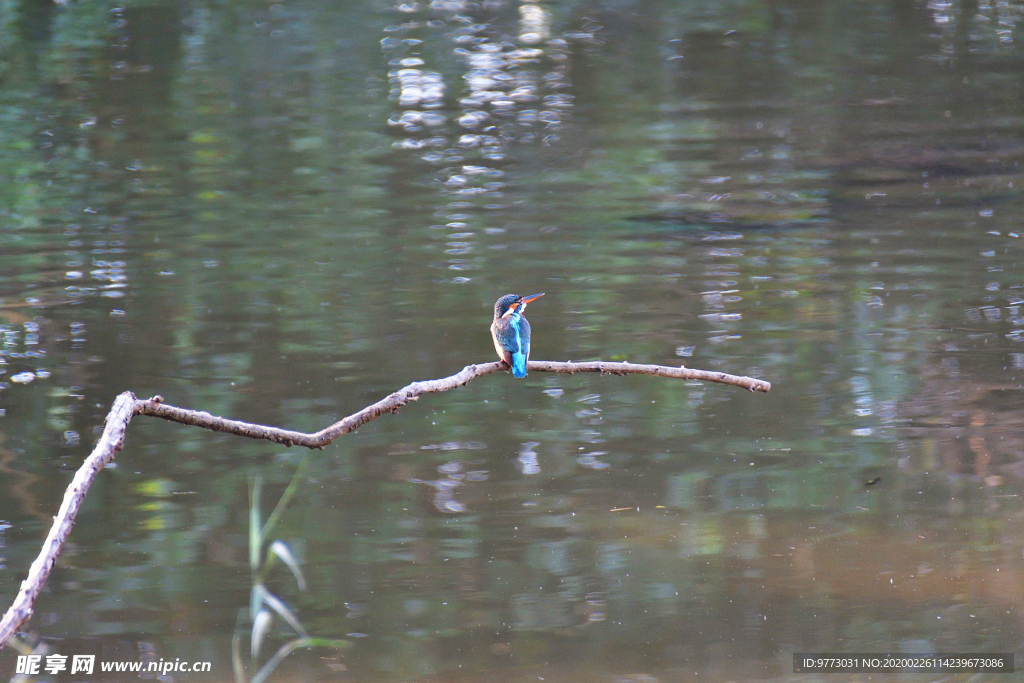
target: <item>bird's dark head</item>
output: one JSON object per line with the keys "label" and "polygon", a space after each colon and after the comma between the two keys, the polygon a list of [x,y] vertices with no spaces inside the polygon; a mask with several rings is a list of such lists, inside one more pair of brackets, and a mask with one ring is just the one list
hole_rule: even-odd
{"label": "bird's dark head", "polygon": [[540,293],[524,297],[514,294],[507,294],[501,297],[495,302],[494,311],[495,318],[502,318],[510,315],[517,310],[521,312],[525,311],[527,304],[532,301],[544,295],[544,293]]}

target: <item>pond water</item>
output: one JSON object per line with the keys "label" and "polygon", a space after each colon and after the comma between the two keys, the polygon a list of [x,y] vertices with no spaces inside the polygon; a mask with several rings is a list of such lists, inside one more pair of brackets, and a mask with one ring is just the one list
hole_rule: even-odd
{"label": "pond water", "polygon": [[[367,0],[334,3],[16,2],[0,3],[0,604],[8,606],[115,396],[126,390],[210,413],[301,430],[318,430],[414,380],[442,377],[494,356],[488,333],[494,299],[507,292],[548,294],[530,306],[534,360],[626,360],[746,374],[772,381],[771,393],[643,376],[489,375],[453,392],[428,396],[312,453],[137,417],[116,463],[98,477],[24,636],[62,655],[95,653],[100,661],[210,661],[209,674],[172,673],[166,680],[232,680],[232,637],[250,660],[252,587],[265,584],[311,636],[348,643],[293,652],[268,681],[573,681],[790,680],[793,652],[1021,652],[1024,645],[1024,69],[1022,0],[931,1]],[[265,520],[300,466],[299,485],[273,532],[303,569],[305,592],[282,562],[261,579],[250,570],[250,515]],[[296,632],[277,615],[249,675]],[[14,672],[14,651],[0,653],[0,677]]]}

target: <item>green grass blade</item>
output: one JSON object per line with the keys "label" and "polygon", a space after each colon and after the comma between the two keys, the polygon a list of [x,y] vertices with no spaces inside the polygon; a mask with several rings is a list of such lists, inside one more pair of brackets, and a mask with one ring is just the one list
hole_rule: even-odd
{"label": "green grass blade", "polygon": [[291,652],[304,647],[318,647],[347,648],[351,646],[350,642],[345,640],[303,637],[294,639],[285,644],[270,658],[253,678],[251,683],[263,683],[270,674]]}
{"label": "green grass blade", "polygon": [[351,641],[340,639],[332,639],[315,637],[307,638],[309,647],[326,647],[346,649],[352,647]]}
{"label": "green grass blade", "polygon": [[309,638],[302,637],[294,639],[284,644],[278,650],[260,669],[252,678],[251,683],[263,683],[266,679],[281,662],[285,658],[292,652],[298,649],[309,645]]}
{"label": "green grass blade", "polygon": [[261,549],[262,533],[260,509],[260,497],[262,482],[261,477],[256,477],[253,481],[250,492],[249,529],[249,556],[250,568],[253,575],[258,572]]}
{"label": "green grass blade", "polygon": [[241,654],[241,633],[237,630],[233,633],[232,644],[232,661],[235,683],[247,683],[245,672],[245,668]]}
{"label": "green grass blade", "polygon": [[250,658],[252,662],[256,661],[266,635],[268,633],[273,621],[273,615],[267,609],[261,609],[254,620],[251,637],[250,650]]}
{"label": "green grass blade", "polygon": [[288,622],[296,632],[303,637],[307,637],[307,633],[302,625],[288,606],[264,587],[260,586],[260,590],[262,599],[266,604]]}
{"label": "green grass blade", "polygon": [[292,572],[296,579],[300,591],[306,591],[306,582],[298,562],[288,547],[283,541],[275,540],[271,544],[267,552],[267,556],[266,565],[271,565],[273,556],[277,556],[281,561],[285,563]]}
{"label": "green grass blade", "polygon": [[273,531],[288,505],[291,499],[297,491],[305,477],[305,473],[308,468],[309,456],[305,456],[299,464],[288,486],[285,490],[261,532],[260,540],[265,541]]}

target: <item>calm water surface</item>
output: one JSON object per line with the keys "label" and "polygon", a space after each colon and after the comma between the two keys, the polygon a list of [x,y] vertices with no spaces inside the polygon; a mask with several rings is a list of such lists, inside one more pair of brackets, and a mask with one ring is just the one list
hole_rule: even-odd
{"label": "calm water surface", "polygon": [[[113,398],[124,390],[219,414],[302,430],[319,429],[411,381],[444,376],[494,355],[487,331],[494,299],[507,292],[548,292],[530,308],[535,358],[684,364],[772,381],[770,394],[645,377],[495,375],[413,404],[311,454],[137,417],[115,465],[98,477],[24,637],[62,655],[96,653],[100,660],[205,660],[213,672],[167,679],[232,681],[231,637],[250,650],[250,489],[259,481],[264,520],[304,459],[301,485],[274,533],[303,565],[305,593],[280,563],[266,581],[312,636],[347,640],[351,647],[296,651],[270,681],[574,681],[791,680],[793,651],[1024,652],[1024,77],[1021,0],[811,2],[392,0],[258,4],[243,2],[15,2],[0,4],[0,603],[9,604]],[[294,633],[277,617],[258,662]],[[0,654],[0,676],[13,672],[13,652]]]}

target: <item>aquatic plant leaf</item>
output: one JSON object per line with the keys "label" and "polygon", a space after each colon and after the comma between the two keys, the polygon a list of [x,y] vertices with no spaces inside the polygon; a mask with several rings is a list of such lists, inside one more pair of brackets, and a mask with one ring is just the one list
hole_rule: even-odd
{"label": "aquatic plant leaf", "polygon": [[249,559],[251,571],[255,574],[258,570],[262,538],[261,517],[259,510],[260,496],[262,484],[261,478],[257,477],[253,481],[250,493],[249,526]]}
{"label": "aquatic plant leaf", "polygon": [[292,640],[281,646],[278,650],[259,670],[252,678],[251,683],[263,683],[278,665],[292,652],[300,648],[309,646],[310,639],[305,637],[300,637]]}
{"label": "aquatic plant leaf", "polygon": [[245,668],[241,654],[241,636],[240,632],[236,630],[232,638],[232,664],[235,683],[247,683],[245,672]]}
{"label": "aquatic plant leaf", "polygon": [[299,464],[289,484],[282,495],[267,521],[265,526],[260,531],[260,540],[265,542],[273,531],[288,505],[291,499],[297,491],[303,480],[308,466],[309,458],[307,455]]}
{"label": "aquatic plant leaf", "polygon": [[271,626],[273,621],[273,616],[269,610],[261,609],[254,620],[250,644],[250,655],[252,662],[258,658],[263,641]]}
{"label": "aquatic plant leaf", "polygon": [[294,639],[283,645],[278,650],[260,669],[252,679],[251,683],[263,683],[284,658],[297,649],[305,647],[323,647],[346,648],[352,646],[349,641],[337,639],[331,639],[303,637]]}
{"label": "aquatic plant leaf", "polygon": [[304,637],[308,636],[304,628],[296,616],[286,604],[276,596],[270,593],[264,586],[260,585],[253,590],[258,590],[261,594],[261,599],[272,609],[288,622],[297,633]]}
{"label": "aquatic plant leaf", "polygon": [[268,550],[267,561],[270,562],[272,554],[276,556],[289,567],[296,579],[299,588],[302,592],[306,590],[306,582],[298,562],[288,547],[283,541],[275,540],[270,546]]}

